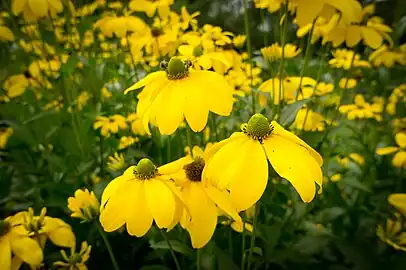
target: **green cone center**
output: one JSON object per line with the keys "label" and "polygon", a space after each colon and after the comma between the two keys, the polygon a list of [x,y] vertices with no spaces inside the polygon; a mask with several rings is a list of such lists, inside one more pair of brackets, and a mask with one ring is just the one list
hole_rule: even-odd
{"label": "green cone center", "polygon": [[193,55],[196,57],[198,57],[202,55],[203,55],[203,51],[201,47],[195,47],[193,51]]}
{"label": "green cone center", "polygon": [[170,75],[176,76],[181,75],[187,72],[187,69],[184,63],[181,59],[174,57],[172,57],[169,62],[167,70]]}
{"label": "green cone center", "polygon": [[143,180],[152,178],[153,177],[154,177],[157,172],[157,169],[153,162],[147,158],[142,158],[138,163],[134,171],[134,173],[138,178]]}
{"label": "green cone center", "polygon": [[183,168],[185,171],[187,178],[191,181],[196,182],[200,182],[202,177],[202,173],[205,165],[205,163],[204,159],[200,157],[196,157],[193,162],[190,163],[184,166]]}
{"label": "green cone center", "polygon": [[255,136],[256,137],[264,137],[268,135],[269,135],[270,131],[271,131],[268,120],[266,117],[261,114],[254,114],[250,119],[248,122],[247,127],[247,132],[251,135]]}

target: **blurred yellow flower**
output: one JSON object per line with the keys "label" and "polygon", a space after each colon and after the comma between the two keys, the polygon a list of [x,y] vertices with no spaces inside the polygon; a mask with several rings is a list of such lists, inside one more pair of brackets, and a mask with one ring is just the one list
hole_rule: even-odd
{"label": "blurred yellow flower", "polygon": [[12,136],[13,132],[13,129],[10,127],[6,128],[0,128],[0,149],[4,149],[6,147],[9,137]]}
{"label": "blurred yellow flower", "polygon": [[86,240],[82,242],[80,251],[77,254],[75,251],[75,247],[70,248],[70,256],[67,256],[66,252],[63,250],[60,251],[62,258],[66,261],[60,261],[54,262],[54,266],[58,269],[73,270],[87,270],[86,261],[90,258],[91,246],[87,244]]}
{"label": "blurred yellow flower", "polygon": [[125,161],[123,153],[119,154],[116,152],[113,156],[109,156],[108,159],[107,164],[108,168],[114,171],[118,171],[122,169],[125,165]]}
{"label": "blurred yellow flower", "polygon": [[104,86],[101,90],[101,95],[103,99],[108,99],[112,97],[112,93],[105,87]]}
{"label": "blurred yellow flower", "polygon": [[323,17],[318,17],[313,26],[313,23],[309,23],[302,26],[299,26],[296,32],[297,37],[300,38],[304,37],[306,34],[310,32],[313,27],[311,42],[313,44],[326,35],[336,26],[338,22],[340,17],[339,14],[334,14],[331,18],[327,19]]}
{"label": "blurred yellow flower", "polygon": [[85,189],[79,189],[75,191],[74,197],[68,197],[68,209],[72,212],[71,217],[80,219],[85,222],[91,221],[97,218],[99,214],[99,210],[100,206],[98,201],[93,191],[89,192],[89,190]]}
{"label": "blurred yellow flower", "polygon": [[199,11],[192,13],[194,14],[189,14],[186,7],[182,5],[181,12],[182,23],[181,28],[184,30],[186,30],[191,24],[192,28],[193,28],[197,26],[197,21],[195,18],[200,15],[200,13]]}
{"label": "blurred yellow flower", "polygon": [[47,239],[51,240],[52,243],[58,246],[63,247],[74,247],[76,243],[75,235],[74,235],[70,226],[62,220],[58,218],[54,218],[46,216],[46,209],[44,206],[41,211],[40,216],[35,216],[32,208],[29,208],[28,211],[21,212],[16,215],[15,218],[18,219],[21,225],[18,229],[22,232],[26,232],[30,236],[37,240],[41,247],[44,247]]}
{"label": "blurred yellow flower", "polygon": [[125,93],[144,87],[144,88],[138,95],[137,113],[141,118],[147,134],[150,134],[148,123],[155,120],[161,134],[168,135],[174,133],[185,118],[193,132],[199,132],[203,130],[207,123],[209,111],[224,116],[230,115],[233,104],[232,94],[233,90],[228,84],[224,77],[215,72],[207,71],[189,71],[190,62],[184,62],[178,58],[172,57],[169,62],[162,63],[162,67],[166,70],[152,73],[125,90]]}
{"label": "blurred yellow flower", "polygon": [[254,0],[255,7],[258,8],[262,9],[266,9],[271,13],[278,11],[285,2],[284,0]]}
{"label": "blurred yellow flower", "polygon": [[126,148],[133,144],[134,144],[134,143],[139,141],[139,140],[136,136],[135,138],[130,136],[123,136],[120,138],[119,147],[117,147],[121,150]]}
{"label": "blurred yellow flower", "polygon": [[398,103],[401,102],[406,102],[406,84],[402,84],[395,88],[394,88],[390,96],[389,97],[388,102],[386,107],[386,111],[391,115],[395,115],[397,110],[396,109]]}
{"label": "blurred yellow flower", "polygon": [[241,48],[243,47],[245,42],[246,42],[246,35],[238,35],[233,37],[233,41],[232,41],[234,46],[237,48]]}
{"label": "blurred yellow flower", "polygon": [[178,223],[181,217],[183,206],[181,201],[179,192],[168,176],[161,172],[161,168],[157,168],[149,159],[144,158],[138,162],[137,166],[132,166],[127,169],[124,174],[116,178],[107,185],[102,195],[100,221],[105,231],[110,232],[114,231],[126,224],[127,232],[131,235],[141,237],[147,233],[151,227],[154,220],[159,229],[166,228],[171,229]]}
{"label": "blurred yellow flower", "polygon": [[339,87],[345,89],[350,89],[356,87],[357,83],[357,80],[353,78],[341,78],[339,82]]}
{"label": "blurred yellow flower", "polygon": [[174,0],[134,0],[129,3],[129,8],[134,11],[140,12],[144,12],[146,13],[148,17],[153,17],[156,11],[158,11],[160,18],[164,18],[168,16],[170,12],[170,6],[173,4]]}
{"label": "blurred yellow flower", "polygon": [[311,110],[307,108],[303,108],[298,111],[295,120],[293,124],[294,127],[300,130],[309,131],[322,131],[324,130],[326,121],[324,117],[319,113]]}
{"label": "blurred yellow flower", "polygon": [[332,176],[331,177],[331,181],[336,182],[340,181],[342,179],[342,175],[338,173],[337,173]]}
{"label": "blurred yellow flower", "polygon": [[392,162],[393,166],[401,168],[406,168],[406,133],[404,132],[397,132],[395,136],[395,141],[398,146],[392,146],[380,148],[377,149],[376,152],[379,155],[385,155],[389,154],[396,153],[393,157]]}
{"label": "blurred yellow flower", "polygon": [[24,262],[32,266],[39,266],[43,259],[43,252],[37,241],[29,237],[25,232],[20,230],[20,224],[21,220],[18,213],[17,215],[8,217],[3,220],[0,220],[0,268],[6,270],[12,269],[12,265],[16,268],[13,269],[19,269],[23,261]]}
{"label": "blurred yellow flower", "polygon": [[127,116],[127,121],[131,122],[131,129],[134,134],[137,135],[143,136],[147,134],[146,133],[143,126],[142,120],[139,116],[139,115],[135,113],[132,113]]}
{"label": "blurred yellow flower", "polygon": [[381,99],[374,99],[374,103],[370,103],[366,102],[364,98],[361,94],[357,94],[354,99],[354,104],[341,105],[339,108],[340,113],[345,114],[349,120],[360,119],[365,119],[374,118],[378,121],[382,121],[382,115],[384,104],[384,100],[380,98]]}
{"label": "blurred yellow flower", "polygon": [[3,86],[6,91],[6,96],[10,99],[20,96],[24,93],[26,89],[30,84],[30,80],[23,74],[16,74],[18,75],[13,75],[7,78],[3,84]]}
{"label": "blurred yellow flower", "polygon": [[399,211],[400,212],[406,216],[406,193],[392,193],[388,198],[389,203],[398,209]]}
{"label": "blurred yellow flower", "polygon": [[405,44],[398,48],[390,48],[385,44],[380,47],[370,54],[369,59],[373,66],[378,67],[382,65],[383,65],[388,68],[392,67],[397,63],[402,65],[406,65],[406,50],[404,50],[402,51],[403,46],[406,48]]}
{"label": "blurred yellow flower", "polygon": [[[261,51],[262,54],[265,59],[271,62],[278,60],[282,58],[282,47],[277,43],[275,43],[271,45],[272,46],[262,48]],[[284,58],[292,58],[298,55],[301,51],[296,45],[288,43],[284,47]]]}
{"label": "blurred yellow flower", "polygon": [[361,60],[361,56],[360,55],[355,53],[354,51],[345,49],[338,49],[333,52],[332,53],[334,57],[333,59],[329,60],[329,63],[331,67],[336,68],[342,68],[346,70],[350,69],[352,67],[370,67],[370,66],[369,62],[365,60]]}
{"label": "blurred yellow flower", "polygon": [[13,0],[11,6],[13,14],[17,16],[21,13],[23,13],[24,19],[29,22],[38,20],[44,17],[49,17],[47,16],[55,17],[59,13],[63,11],[63,5],[61,0]]}
{"label": "blurred yellow flower", "polygon": [[314,198],[316,190],[315,181],[320,187],[320,193],[323,178],[321,169],[322,157],[312,148],[299,138],[286,130],[273,120],[269,125],[267,118],[260,114],[254,114],[247,123],[242,125],[242,132],[236,132],[229,138],[219,143],[222,147],[213,155],[203,173],[203,178],[208,180],[221,190],[226,189],[230,191],[231,198],[238,211],[246,210],[258,201],[262,195],[267,184],[268,174],[268,160],[279,175],[292,183],[304,202],[309,202]]}
{"label": "blurred yellow flower", "polygon": [[378,225],[376,233],[379,238],[384,242],[390,245],[397,250],[400,250],[406,252],[406,233],[403,219],[400,215],[396,213],[394,219],[387,219],[385,225]]}
{"label": "blurred yellow flower", "polygon": [[0,17],[0,41],[14,41],[15,38],[13,32],[6,26],[4,25]]}
{"label": "blurred yellow flower", "polygon": [[101,116],[97,116],[95,121],[93,124],[93,128],[96,129],[101,129],[101,132],[102,136],[106,137],[110,137],[111,133],[115,134],[118,133],[119,129],[123,129],[121,130],[127,129],[128,126],[126,122],[126,118],[124,116],[116,114],[109,117]]}
{"label": "blurred yellow flower", "polygon": [[231,201],[230,195],[226,190],[220,191],[209,183],[202,175],[206,163],[214,153],[213,149],[218,147],[209,145],[204,151],[196,146],[193,149],[193,157],[188,155],[173,162],[165,165],[161,167],[161,172],[170,176],[180,188],[182,199],[188,211],[183,211],[183,215],[181,221],[181,225],[190,233],[192,244],[193,248],[200,248],[206,245],[213,235],[217,224],[217,219],[218,213],[217,206],[226,215],[242,224],[242,221]]}
{"label": "blurred yellow flower", "polygon": [[114,33],[118,38],[124,38],[130,33],[134,32],[143,33],[147,31],[148,27],[143,20],[135,16],[118,16],[120,17],[112,16],[105,16],[94,23],[93,28],[95,29],[99,28],[106,37],[112,37]]}

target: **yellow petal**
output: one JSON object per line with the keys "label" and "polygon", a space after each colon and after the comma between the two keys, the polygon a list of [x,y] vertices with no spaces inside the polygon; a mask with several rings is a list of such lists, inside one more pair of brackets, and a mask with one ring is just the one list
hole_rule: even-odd
{"label": "yellow petal", "polygon": [[[187,94],[184,108],[184,112],[186,120],[191,129],[195,132],[199,132],[203,130],[207,123],[209,111],[208,105],[206,101],[207,99],[202,85],[196,85],[194,81],[190,78],[192,77],[190,76],[178,85],[183,88],[183,91],[188,91]],[[196,82],[199,84],[202,82]]]}
{"label": "yellow petal", "polygon": [[235,204],[234,206],[233,204],[230,195],[226,190],[222,191],[221,191],[216,188],[209,185],[205,187],[204,186],[204,190],[210,199],[225,213],[234,220],[241,223],[241,219],[236,210]]}
{"label": "yellow petal", "polygon": [[16,256],[15,255],[12,259],[11,264],[11,269],[9,270],[19,270],[21,266],[23,263],[23,261],[19,258]]}
{"label": "yellow petal", "polygon": [[[14,36],[11,30],[8,28],[0,25],[0,40],[14,41]],[[13,97],[18,96],[23,92],[24,92],[25,88],[18,85],[15,85],[15,88],[19,90],[15,91],[13,91],[14,93]],[[10,87],[9,93],[10,92],[12,92]]]}
{"label": "yellow petal", "polygon": [[[53,243],[58,246],[63,247],[74,247],[76,243],[75,235],[74,235],[70,226],[61,220],[56,218],[47,219],[47,224],[50,223],[50,219],[55,224],[51,226],[55,226],[57,228],[48,231],[48,236]],[[45,228],[46,224],[43,229],[46,230]]]}
{"label": "yellow petal", "polygon": [[182,170],[183,166],[190,162],[190,158],[186,157],[184,157],[177,160],[164,165],[159,167],[157,171],[161,174],[167,175],[175,173],[180,170]]}
{"label": "yellow petal", "polygon": [[166,79],[166,72],[164,71],[158,71],[148,74],[147,76],[131,86],[124,91],[124,94],[126,94],[130,91],[132,91],[140,88],[146,85],[147,85],[155,80]]}
{"label": "yellow petal", "polygon": [[382,45],[383,39],[382,37],[375,29],[367,27],[363,27],[362,32],[364,39],[365,44],[374,49],[376,49]]}
{"label": "yellow petal", "polygon": [[304,202],[309,202],[315,197],[315,182],[322,183],[322,173],[319,165],[314,158],[310,155],[308,151],[299,145],[285,138],[278,135],[272,135],[264,141],[264,147],[269,160],[276,172],[282,177],[288,180],[295,188]]}
{"label": "yellow petal", "polygon": [[175,132],[176,130],[182,122],[184,118],[183,114],[183,110],[186,98],[185,93],[182,88],[178,86],[179,82],[175,80],[167,88],[163,89],[162,93],[159,98],[155,99],[156,107],[156,118],[157,124],[161,134],[165,135],[169,135]]}
{"label": "yellow petal", "polygon": [[135,166],[130,166],[122,175],[116,178],[109,183],[104,190],[102,195],[101,202],[101,208],[104,208],[105,204],[109,200],[111,196],[115,194],[118,188],[119,187],[120,187],[122,183],[129,180],[134,177],[133,172],[135,168]]}
{"label": "yellow petal", "polygon": [[11,268],[11,250],[9,241],[9,237],[3,237],[1,238],[0,239],[0,269],[5,269],[7,270]]}
{"label": "yellow petal", "polygon": [[405,168],[406,166],[406,152],[404,151],[399,151],[399,152],[395,154],[392,160],[392,162],[393,166],[401,168]]}
{"label": "yellow petal", "polygon": [[14,15],[18,15],[20,13],[24,10],[28,0],[13,0],[12,2],[12,6],[11,8]]}
{"label": "yellow petal", "polygon": [[207,244],[211,238],[215,230],[217,222],[217,213],[216,208],[213,202],[208,198],[206,194],[203,190],[200,183],[191,183],[188,188],[185,192],[185,197],[190,213],[191,220],[190,223],[186,229],[187,229],[191,237],[192,245],[195,248],[200,248]]}
{"label": "yellow petal", "polygon": [[242,211],[247,209],[256,203],[261,197],[266,187],[268,178],[268,163],[265,152],[258,141],[249,138],[240,149],[238,155],[243,156],[243,165],[236,170],[237,173],[231,183],[229,187],[231,198],[238,211]]}
{"label": "yellow petal", "polygon": [[38,266],[42,262],[43,258],[43,254],[41,249],[38,243],[34,240],[28,237],[16,236],[18,237],[12,237],[11,241],[11,247],[13,254],[28,264]]}
{"label": "yellow petal", "polygon": [[353,47],[359,43],[361,39],[361,35],[362,29],[360,26],[353,25],[355,26],[349,26],[346,40],[346,43],[348,47]]}
{"label": "yellow petal", "polygon": [[405,148],[406,146],[406,133],[402,132],[400,132],[395,135],[395,139],[396,143],[400,146],[398,147]]}
{"label": "yellow petal", "polygon": [[305,142],[298,137],[292,133],[286,130],[275,121],[272,121],[271,124],[274,128],[273,133],[281,136],[288,140],[297,144],[307,149],[312,157],[314,158],[319,165],[321,167],[323,163],[323,159],[320,154]]}
{"label": "yellow petal", "polygon": [[306,2],[299,5],[296,12],[297,15],[296,18],[298,25],[302,26],[313,22],[314,19],[316,19],[317,15],[322,11],[323,5],[320,1],[316,0],[307,0]]}
{"label": "yellow petal", "polygon": [[31,11],[38,17],[43,17],[47,16],[48,10],[48,1],[42,0],[28,0],[28,3]]}
{"label": "yellow petal", "polygon": [[153,222],[153,218],[148,208],[145,196],[144,187],[144,182],[140,181],[132,181],[131,185],[129,186],[130,192],[133,195],[129,197],[129,200],[125,206],[126,208],[125,212],[126,214],[126,226],[127,230],[130,235],[134,235],[138,237],[141,237],[146,234],[149,230]]}
{"label": "yellow petal", "polygon": [[63,8],[63,6],[60,0],[47,0],[50,6],[54,9],[55,9],[57,13],[62,12]]}
{"label": "yellow petal", "polygon": [[381,155],[385,155],[393,153],[399,150],[399,147],[382,147],[384,148],[380,148],[376,150],[376,154]]}
{"label": "yellow petal", "polygon": [[180,54],[184,56],[191,57],[193,56],[193,46],[189,45],[182,45],[178,47],[178,50]]}
{"label": "yellow petal", "polygon": [[110,198],[105,205],[104,209],[100,212],[100,222],[103,227],[105,231],[110,232],[114,231],[118,229],[125,224],[126,213],[122,210],[126,208],[127,203],[133,195],[130,193],[131,189],[127,187],[131,186],[131,181],[140,181],[138,180],[124,180],[125,182],[118,186],[116,192],[110,196]]}
{"label": "yellow petal", "polygon": [[397,208],[401,210],[401,211],[406,213],[406,193],[393,193],[395,194],[391,194],[388,198],[389,203],[396,207]]}
{"label": "yellow petal", "polygon": [[170,189],[160,180],[152,179],[144,182],[144,188],[146,199],[147,205],[156,223],[159,228],[168,228],[172,223],[175,217],[176,203],[174,195]]}

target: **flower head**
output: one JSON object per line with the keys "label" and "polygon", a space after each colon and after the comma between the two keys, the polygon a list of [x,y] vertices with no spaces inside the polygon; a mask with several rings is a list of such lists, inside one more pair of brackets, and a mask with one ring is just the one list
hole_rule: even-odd
{"label": "flower head", "polygon": [[114,231],[126,224],[127,231],[130,235],[134,235],[140,237],[148,232],[154,220],[158,228],[164,228],[171,229],[178,223],[181,217],[183,205],[182,204],[175,186],[168,176],[161,172],[161,167],[157,168],[149,159],[144,158],[138,162],[137,166],[131,166],[120,176],[111,181],[105,189],[102,195],[100,221],[105,231],[109,232]]}
{"label": "flower head", "polygon": [[[264,58],[271,62],[274,61],[278,60],[282,58],[282,47],[277,43],[275,43],[268,47],[266,47],[261,49],[261,52]],[[284,45],[283,51],[284,55],[284,58],[292,58],[298,55],[301,51],[302,50],[298,49],[296,45],[287,43],[289,44]]]}
{"label": "flower head", "polygon": [[87,222],[93,220],[98,217],[100,205],[93,191],[89,192],[87,189],[81,190],[83,189],[79,189],[75,191],[74,197],[68,197],[68,207],[71,212],[71,217],[78,218],[82,219],[82,221]]}
{"label": "flower head", "polygon": [[52,18],[58,13],[63,12],[63,5],[61,0],[13,0],[11,8],[14,15],[18,15],[23,12],[24,19],[29,22],[38,20],[44,17],[48,17],[50,14]]}
{"label": "flower head", "polygon": [[322,183],[322,172],[320,168],[322,164],[322,158],[316,151],[299,138],[284,129],[273,120],[270,125],[267,120],[262,114],[254,114],[247,124],[241,125],[242,132],[236,132],[229,138],[221,142],[222,146],[209,161],[203,177],[208,179],[215,186],[221,190],[226,189],[230,191],[230,196],[238,211],[246,210],[258,201],[262,195],[267,184],[268,174],[268,160],[279,175],[292,183],[304,202],[309,202],[314,198],[316,189],[315,182],[321,187]]}
{"label": "flower head", "polygon": [[63,269],[70,270],[75,269],[82,270],[86,270],[87,268],[85,264],[88,259],[90,258],[91,246],[87,244],[86,240],[82,242],[80,251],[77,254],[75,251],[75,247],[72,247],[70,251],[70,256],[68,256],[64,250],[60,250],[62,257],[65,261],[58,261],[54,263],[54,267],[55,266],[59,269]]}
{"label": "flower head", "polygon": [[183,215],[181,220],[181,224],[190,234],[193,248],[200,248],[207,244],[214,232],[217,224],[217,217],[219,211],[239,223],[242,223],[241,219],[232,204],[228,191],[221,191],[210,184],[207,180],[203,178],[203,171],[207,162],[218,147],[210,145],[207,146],[205,151],[195,146],[193,149],[193,158],[189,153],[187,156],[165,165],[161,167],[161,171],[167,172],[170,176],[180,188],[182,199],[186,207],[187,211],[183,211]]}
{"label": "flower head", "polygon": [[124,155],[122,153],[120,154],[116,152],[114,155],[108,157],[108,161],[107,164],[108,168],[109,168],[114,171],[118,171],[122,169],[124,167],[125,163]]}
{"label": "flower head", "polygon": [[172,134],[180,125],[185,118],[193,131],[198,132],[204,129],[207,123],[209,111],[213,112],[219,115],[227,116],[231,113],[233,102],[232,93],[233,89],[228,84],[224,77],[216,72],[208,71],[190,71],[191,62],[172,57],[169,62],[162,62],[161,67],[165,70],[152,73],[126,90],[125,93],[139,88],[144,87],[138,96],[137,112],[140,116],[143,122],[145,131],[150,134],[148,123],[155,120],[161,134]]}
{"label": "flower head", "polygon": [[126,122],[126,118],[124,116],[116,114],[109,117],[101,116],[97,116],[93,126],[94,129],[101,129],[101,132],[102,136],[107,137],[111,137],[109,136],[113,133],[114,134],[118,133],[118,132],[121,128],[122,130],[127,129],[128,126]]}
{"label": "flower head", "polygon": [[392,162],[393,166],[401,168],[406,168],[406,133],[404,132],[397,132],[395,136],[395,141],[398,146],[392,146],[380,148],[377,149],[376,152],[379,155],[385,155],[395,153],[395,154],[392,159]]}

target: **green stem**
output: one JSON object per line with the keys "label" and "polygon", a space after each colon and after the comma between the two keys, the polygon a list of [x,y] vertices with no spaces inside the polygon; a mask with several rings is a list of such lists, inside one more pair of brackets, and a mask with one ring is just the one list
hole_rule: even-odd
{"label": "green stem", "polygon": [[106,234],[105,233],[103,229],[98,221],[94,222],[96,223],[98,229],[101,236],[102,237],[109,254],[111,260],[113,265],[113,267],[115,270],[119,270],[120,269],[116,260],[109,241]]}
{"label": "green stem", "polygon": [[212,129],[210,133],[214,132],[212,133],[214,133],[216,142],[220,141],[219,140],[217,128],[217,124],[216,121],[215,116],[216,115],[212,114],[211,113],[210,118],[212,126],[212,128],[210,129]]}
{"label": "green stem", "polygon": [[241,265],[240,269],[243,270],[244,270],[246,257],[245,254],[246,237],[245,222],[246,221],[243,221],[243,225],[242,240],[242,256]]}
{"label": "green stem", "polygon": [[100,136],[100,146],[99,144],[100,148],[100,176],[103,177],[104,175],[104,161],[103,157],[104,145],[104,138],[101,134]]}
{"label": "green stem", "polygon": [[192,141],[190,128],[187,126],[184,128],[186,129],[186,133],[187,143],[190,150],[190,154],[192,158],[193,156],[193,150]]}
{"label": "green stem", "polygon": [[161,229],[160,231],[163,237],[167,243],[172,257],[175,263],[177,269],[180,270],[181,270],[181,268],[175,254],[173,249],[172,246],[172,245],[166,235]]}
{"label": "green stem", "polygon": [[200,270],[201,268],[201,249],[197,249],[197,256],[196,258],[197,270]]}
{"label": "green stem", "polygon": [[250,245],[250,247],[248,257],[248,268],[249,270],[251,266],[252,256],[252,252],[254,247],[255,241],[256,224],[257,220],[257,214],[258,216],[260,212],[259,209],[259,203],[257,203],[255,207],[255,214],[253,220],[253,228],[251,236]]}
{"label": "green stem", "polygon": [[[252,49],[251,38],[249,21],[248,6],[248,0],[243,0],[244,10],[244,21],[245,31],[247,38],[247,49],[249,58],[248,61],[250,65],[251,69],[250,70],[251,74],[250,75],[250,87],[252,87]],[[255,114],[256,110],[256,93],[251,88],[252,100],[252,106],[253,114]]]}
{"label": "green stem", "polygon": [[302,90],[301,88],[304,75],[306,69],[307,69],[309,61],[310,49],[312,44],[311,43],[313,32],[316,20],[314,20],[311,27],[308,38],[305,52],[304,61],[300,76],[301,76],[300,79],[299,86],[296,94],[295,101],[297,101],[299,97],[300,94],[302,94]]}
{"label": "green stem", "polygon": [[[264,10],[262,9],[260,9],[261,22],[265,27],[265,17]],[[264,31],[263,35],[264,37],[264,46],[267,46],[268,44],[268,32],[270,31],[266,32]]]}
{"label": "green stem", "polygon": [[282,87],[284,76],[284,70],[285,52],[285,48],[284,50],[286,39],[287,26],[288,6],[288,0],[286,0],[284,7],[284,12],[281,18],[283,18],[283,22],[281,34],[281,46],[282,52],[280,65],[279,70],[280,81],[279,88],[279,100],[278,115],[280,115],[280,113],[282,106],[282,102],[284,98],[283,95],[283,87]]}
{"label": "green stem", "polygon": [[228,235],[229,249],[230,257],[232,260],[233,256],[233,244],[232,233],[232,229],[227,230],[229,231]]}

